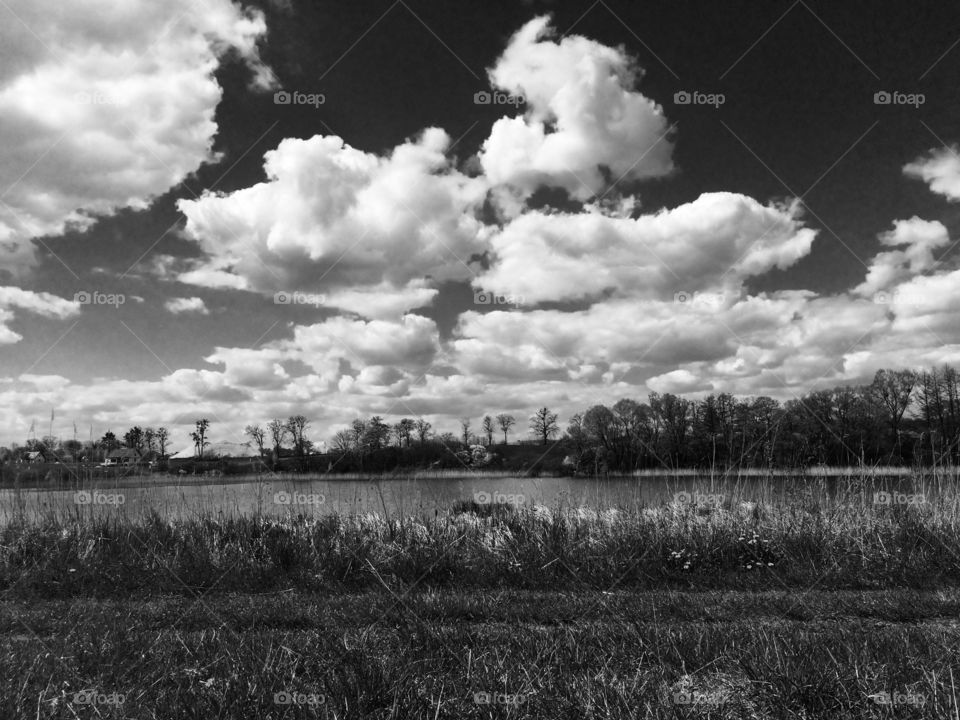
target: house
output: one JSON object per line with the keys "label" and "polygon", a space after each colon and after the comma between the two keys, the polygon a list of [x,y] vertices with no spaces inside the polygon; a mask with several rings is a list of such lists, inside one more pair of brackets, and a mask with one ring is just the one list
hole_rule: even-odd
{"label": "house", "polygon": [[32,451],[26,452],[22,457],[21,462],[33,464],[34,463],[42,463],[57,460],[53,455],[42,449]]}
{"label": "house", "polygon": [[103,464],[104,467],[125,466],[137,465],[141,460],[141,455],[139,451],[133,448],[119,448],[109,452]]}

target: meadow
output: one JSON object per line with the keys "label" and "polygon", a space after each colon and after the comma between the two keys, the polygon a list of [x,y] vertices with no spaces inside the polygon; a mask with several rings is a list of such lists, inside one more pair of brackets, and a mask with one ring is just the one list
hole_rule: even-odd
{"label": "meadow", "polygon": [[201,513],[175,520],[156,512],[95,517],[57,510],[5,523],[0,530],[0,638],[0,707],[16,710],[11,717],[264,718],[625,718],[956,718],[960,665],[960,499],[950,475],[924,492],[877,491],[875,479],[848,477],[837,486],[813,479],[784,493],[745,497],[742,480],[693,486],[680,498],[620,507],[485,503],[464,499],[428,513],[369,512],[320,516],[290,512],[285,516]]}

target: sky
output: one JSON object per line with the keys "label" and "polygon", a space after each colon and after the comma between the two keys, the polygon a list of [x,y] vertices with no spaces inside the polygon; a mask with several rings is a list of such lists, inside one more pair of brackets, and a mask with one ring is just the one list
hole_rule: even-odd
{"label": "sky", "polygon": [[544,404],[559,412],[561,423],[593,404],[668,392],[698,397],[713,391],[791,399],[813,390],[868,381],[878,368],[930,366],[960,361],[960,211],[960,30],[960,8],[848,2],[478,2],[195,2],[4,0],[0,10],[0,443],[24,442],[31,430],[84,440],[135,426],[168,426],[175,446],[187,446],[194,419],[207,417],[214,441],[241,441],[243,426],[300,413],[311,419],[310,437],[325,441],[357,416],[427,417],[438,431],[456,431],[459,418],[506,412],[523,419]]}

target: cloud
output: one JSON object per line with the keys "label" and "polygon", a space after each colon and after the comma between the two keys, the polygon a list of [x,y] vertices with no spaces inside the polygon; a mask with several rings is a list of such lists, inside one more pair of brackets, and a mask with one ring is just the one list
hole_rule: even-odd
{"label": "cloud", "polygon": [[[206,253],[206,260],[178,278],[185,282],[223,287],[229,285],[267,293],[299,290],[326,295],[345,309],[375,316],[398,313],[401,307],[430,300],[424,282],[470,278],[470,257],[485,250],[486,227],[475,217],[485,198],[486,184],[482,179],[467,177],[455,169],[445,154],[451,139],[442,129],[428,129],[414,140],[402,144],[384,157],[356,150],[337,137],[316,136],[307,140],[287,139],[264,156],[267,181],[229,194],[206,194],[198,200],[181,200],[178,207],[187,217],[186,233]],[[381,302],[372,297],[375,292],[385,296]]]}
{"label": "cloud", "polygon": [[0,27],[0,43],[7,59],[0,68],[0,146],[4,147],[0,170],[0,186],[7,188],[0,209],[0,250],[5,268],[15,271],[33,263],[31,238],[62,232],[68,224],[82,229],[93,224],[95,216],[110,214],[123,207],[142,209],[156,196],[179,183],[203,163],[219,159],[211,150],[217,127],[213,115],[223,93],[214,76],[223,53],[234,51],[252,69],[254,85],[269,86],[272,77],[257,56],[256,42],[267,30],[261,12],[243,10],[226,0],[207,0],[199,4],[186,0],[167,2],[100,0],[80,4],[41,0],[13,0],[3,11],[6,16]]}
{"label": "cloud", "polygon": [[672,145],[667,137],[668,123],[660,106],[633,89],[641,71],[622,48],[612,48],[575,34],[555,41],[549,17],[539,17],[527,23],[514,37],[489,73],[490,84],[526,99],[524,116],[497,120],[479,155],[483,171],[493,184],[507,184],[528,195],[541,185],[564,188],[574,198],[585,200],[597,194],[612,181],[661,177],[672,172]]}
{"label": "cloud", "polygon": [[493,257],[490,269],[475,279],[474,286],[502,294],[521,296],[529,303],[590,298],[609,290],[620,297],[673,299],[675,293],[726,289],[738,294],[742,279],[776,268],[784,269],[809,253],[816,231],[802,227],[799,205],[764,206],[752,198],[732,193],[709,193],[679,207],[634,218],[604,215],[597,209],[576,213],[530,211],[513,220],[491,238]]}
{"label": "cloud", "polygon": [[187,313],[193,313],[197,314],[208,315],[209,311],[202,298],[196,297],[191,297],[187,298],[172,298],[164,302],[165,309],[176,315]]}
{"label": "cloud", "polygon": [[870,295],[889,288],[911,276],[930,270],[935,266],[933,251],[945,247],[950,243],[946,227],[938,221],[926,221],[915,216],[909,220],[894,220],[894,229],[879,235],[879,242],[884,246],[893,247],[906,245],[907,249],[878,253],[871,261],[866,279],[853,290],[862,295]]}
{"label": "cloud", "polygon": [[921,157],[904,166],[903,171],[909,177],[920,179],[927,183],[932,191],[946,197],[952,201],[960,200],[960,156],[957,145],[932,150],[926,157]]}
{"label": "cloud", "polygon": [[17,343],[22,339],[22,335],[14,331],[7,324],[15,318],[15,310],[22,310],[42,316],[61,320],[79,314],[80,308],[76,302],[64,299],[46,292],[36,292],[16,287],[0,287],[0,345]]}

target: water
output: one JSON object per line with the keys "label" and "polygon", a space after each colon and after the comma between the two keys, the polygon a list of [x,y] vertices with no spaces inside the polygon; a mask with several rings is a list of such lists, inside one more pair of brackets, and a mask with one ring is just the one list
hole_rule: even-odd
{"label": "water", "polygon": [[[835,495],[839,484],[850,487],[849,478],[784,476],[772,478],[750,477],[727,481],[694,475],[605,478],[529,478],[474,475],[465,477],[442,477],[379,479],[311,479],[273,478],[235,482],[183,480],[165,476],[83,483],[82,491],[41,489],[0,490],[0,522],[18,518],[35,519],[49,513],[86,516],[115,515],[137,517],[152,511],[172,519],[221,514],[231,516],[264,514],[269,516],[379,513],[388,516],[423,516],[446,510],[458,501],[495,502],[553,507],[630,508],[658,505],[670,501],[709,503],[756,501],[770,502],[788,496],[828,499]],[[888,477],[854,485],[868,503],[877,491],[893,492],[889,502],[928,501],[943,491],[943,483],[933,485],[911,477]]]}

